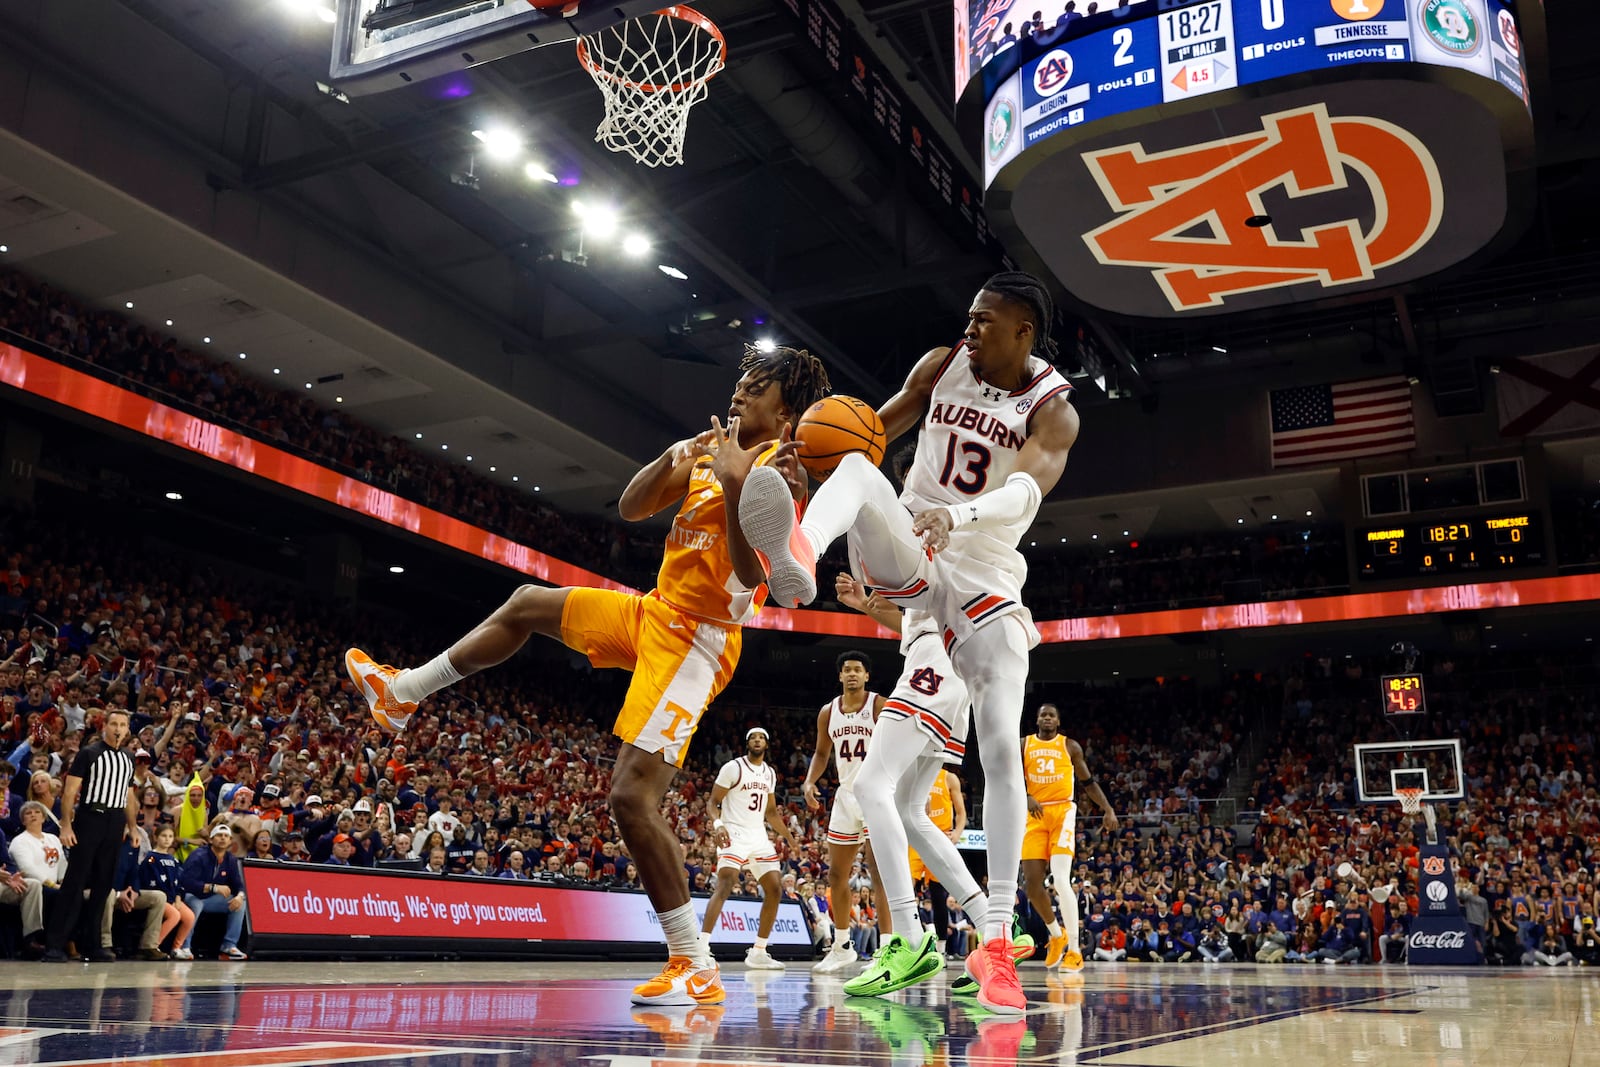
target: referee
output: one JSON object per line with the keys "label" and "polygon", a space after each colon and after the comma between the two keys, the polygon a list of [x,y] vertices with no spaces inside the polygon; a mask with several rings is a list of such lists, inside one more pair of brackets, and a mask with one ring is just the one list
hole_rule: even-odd
{"label": "referee", "polygon": [[[60,840],[69,851],[68,869],[46,935],[45,962],[67,962],[65,947],[70,939],[80,946],[98,945],[99,921],[112,888],[121,844],[125,836],[137,842],[138,795],[133,787],[134,766],[132,756],[124,747],[130,733],[127,710],[109,709],[100,736],[81,748],[68,771],[61,800]],[[101,962],[116,959],[111,950],[98,947],[90,958]],[[83,933],[77,929],[81,918],[85,919]]]}

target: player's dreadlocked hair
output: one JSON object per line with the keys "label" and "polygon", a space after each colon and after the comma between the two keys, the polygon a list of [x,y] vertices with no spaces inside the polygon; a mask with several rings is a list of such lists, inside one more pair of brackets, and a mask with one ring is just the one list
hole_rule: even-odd
{"label": "player's dreadlocked hair", "polygon": [[746,354],[739,364],[741,372],[752,373],[758,381],[778,384],[785,405],[793,412],[797,420],[803,411],[832,392],[827,372],[821,361],[806,350],[780,346],[767,353],[751,345],[746,345]]}
{"label": "player's dreadlocked hair", "polygon": [[1053,302],[1044,283],[1031,273],[1018,271],[996,273],[983,284],[982,289],[1018,303],[1030,311],[1035,329],[1033,353],[1053,362],[1057,352],[1057,346],[1050,336],[1054,315]]}
{"label": "player's dreadlocked hair", "polygon": [[916,439],[901,447],[894,455],[892,459],[892,467],[896,481],[903,485],[914,461],[917,447]]}

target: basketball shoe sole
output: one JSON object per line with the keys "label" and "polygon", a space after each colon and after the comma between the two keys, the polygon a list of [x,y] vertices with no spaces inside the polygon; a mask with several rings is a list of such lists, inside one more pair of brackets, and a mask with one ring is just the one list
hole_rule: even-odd
{"label": "basketball shoe sole", "polygon": [[798,525],[796,505],[783,474],[771,467],[757,467],[747,476],[739,502],[739,523],[751,548],[758,553],[767,566],[769,595],[774,603],[783,607],[797,607],[811,603],[817,595],[815,552]]}

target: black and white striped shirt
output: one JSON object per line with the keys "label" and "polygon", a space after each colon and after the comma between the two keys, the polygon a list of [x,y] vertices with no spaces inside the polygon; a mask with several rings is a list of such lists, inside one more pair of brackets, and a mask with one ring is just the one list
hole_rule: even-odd
{"label": "black and white striped shirt", "polygon": [[113,749],[100,737],[81,748],[67,774],[83,779],[83,785],[78,798],[78,805],[122,810],[126,808],[134,773],[133,759],[127,748]]}

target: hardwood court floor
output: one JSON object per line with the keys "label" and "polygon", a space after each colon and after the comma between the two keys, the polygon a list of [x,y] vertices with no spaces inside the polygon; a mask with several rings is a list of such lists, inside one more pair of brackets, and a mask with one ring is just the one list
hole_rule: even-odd
{"label": "hardwood court floor", "polygon": [[284,1067],[331,1063],[461,1065],[587,1064],[596,1067],[691,1067],[696,1064],[795,1067],[1068,1064],[1128,1067],[1456,1067],[1600,1067],[1600,968],[1444,971],[1397,967],[1104,965],[1061,978],[1032,963],[1022,969],[1032,1006],[1020,1021],[1000,1020],[948,995],[944,979],[885,1000],[845,998],[838,978],[815,977],[800,964],[779,975],[726,965],[727,1003],[716,1008],[650,1009],[631,1007],[627,993],[647,966],[605,963],[200,963],[10,964],[0,969],[0,1064],[132,1064],[174,1067]]}

